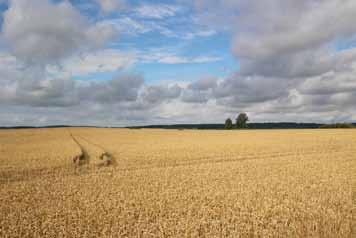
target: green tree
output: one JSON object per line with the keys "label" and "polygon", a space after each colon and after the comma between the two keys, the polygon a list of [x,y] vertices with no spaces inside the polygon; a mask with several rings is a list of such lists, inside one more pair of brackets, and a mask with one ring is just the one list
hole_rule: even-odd
{"label": "green tree", "polygon": [[227,120],[226,118],[225,125],[225,129],[230,130],[233,128],[233,123],[231,119],[229,117]]}
{"label": "green tree", "polygon": [[243,128],[247,128],[247,122],[249,119],[246,113],[240,113],[237,118],[236,121],[236,128],[240,129]]}

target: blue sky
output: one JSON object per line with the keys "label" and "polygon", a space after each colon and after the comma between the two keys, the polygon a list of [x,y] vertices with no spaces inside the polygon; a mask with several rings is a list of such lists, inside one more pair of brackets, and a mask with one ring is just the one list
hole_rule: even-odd
{"label": "blue sky", "polygon": [[156,1],[136,0],[0,0],[0,125],[38,125],[57,124],[122,125],[188,123],[213,123],[224,122],[227,117],[233,118],[240,112],[247,112],[253,122],[278,121],[315,122],[345,122],[356,121],[356,46],[356,2],[352,0],[339,1],[335,0],[316,1],[304,0],[266,0],[262,6],[259,0],[239,1],[189,0]]}
{"label": "blue sky", "polygon": [[[84,75],[74,75],[75,78],[83,80],[101,79],[106,80],[112,78],[116,73],[125,72],[143,74],[147,83],[156,83],[160,81],[192,81],[211,76],[221,77],[225,77],[238,69],[238,63],[231,53],[231,33],[224,31],[219,31],[200,25],[194,21],[194,15],[192,9],[186,6],[181,6],[177,4],[172,4],[172,1],[133,1],[125,2],[126,6],[120,11],[109,12],[104,14],[100,9],[97,4],[86,1],[71,1],[90,21],[97,22],[109,21],[118,22],[125,21],[129,30],[122,30],[116,35],[106,44],[106,48],[129,52],[135,52],[138,54],[144,54],[146,59],[136,59],[132,64],[114,71],[104,72],[95,72]],[[157,13],[152,17],[145,11],[145,7],[156,9]],[[135,28],[135,24],[139,25],[142,29],[138,27]],[[140,11],[142,7],[144,10]]]}

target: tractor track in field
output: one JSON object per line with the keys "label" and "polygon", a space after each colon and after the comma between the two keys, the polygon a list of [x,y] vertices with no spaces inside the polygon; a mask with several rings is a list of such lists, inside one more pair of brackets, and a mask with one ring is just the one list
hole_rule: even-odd
{"label": "tractor track in field", "polygon": [[[69,133],[74,142],[77,144],[81,151],[81,155],[79,157],[79,165],[81,165],[80,162],[81,161],[87,162],[88,165],[92,159],[96,157],[100,160],[104,161],[103,162],[102,164],[99,164],[99,167],[107,166],[112,165],[116,165],[116,161],[114,156],[107,150],[102,146],[89,140],[86,138],[80,135],[76,135],[74,136],[70,131]],[[101,151],[99,155],[100,156],[95,156],[90,154],[90,150],[79,141],[80,139],[89,145],[97,148]],[[84,163],[82,164],[87,164],[85,163]]]}
{"label": "tractor track in field", "polygon": [[80,135],[76,135],[77,137],[83,140],[89,144],[102,150],[106,152],[108,151],[102,146],[98,144],[93,142],[86,138]]}
{"label": "tractor track in field", "polygon": [[69,133],[71,138],[72,138],[72,139],[80,149],[81,151],[81,153],[78,158],[80,163],[81,160],[82,161],[84,161],[88,163],[90,162],[90,156],[87,149],[74,137],[72,133]]}

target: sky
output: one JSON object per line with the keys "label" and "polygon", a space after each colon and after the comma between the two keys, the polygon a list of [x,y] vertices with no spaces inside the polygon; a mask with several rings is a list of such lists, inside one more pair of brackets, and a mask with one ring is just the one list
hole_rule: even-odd
{"label": "sky", "polygon": [[356,122],[356,2],[352,0],[248,0],[170,0],[0,0],[0,126],[40,126],[60,124],[75,125],[118,126],[189,123],[223,123],[227,117],[234,119],[241,112],[246,112],[252,122],[311,122],[326,123]]}

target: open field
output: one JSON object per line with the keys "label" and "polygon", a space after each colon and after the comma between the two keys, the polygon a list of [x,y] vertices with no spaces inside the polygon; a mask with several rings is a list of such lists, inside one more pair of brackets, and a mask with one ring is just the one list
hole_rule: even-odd
{"label": "open field", "polygon": [[[356,237],[356,130],[250,130],[244,131],[148,130],[70,128],[66,129],[11,130],[0,131],[0,237]],[[80,165],[73,163],[73,159],[85,151],[87,163]],[[110,154],[113,163],[105,164],[98,158],[105,153]]]}

